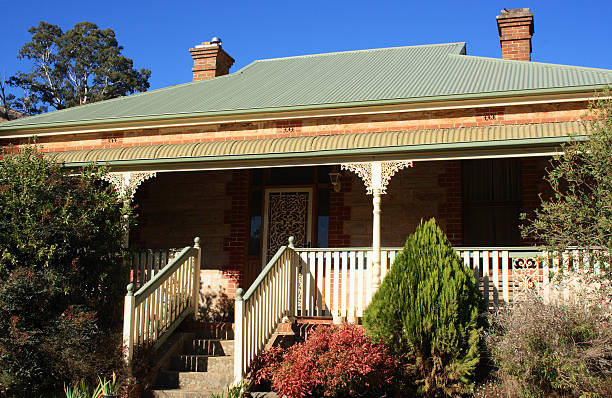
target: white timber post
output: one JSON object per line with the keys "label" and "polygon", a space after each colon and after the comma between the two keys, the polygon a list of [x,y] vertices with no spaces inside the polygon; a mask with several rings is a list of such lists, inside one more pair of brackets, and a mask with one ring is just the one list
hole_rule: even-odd
{"label": "white timber post", "polygon": [[193,285],[193,289],[192,296],[193,300],[192,304],[194,312],[194,316],[197,320],[199,317],[199,304],[200,296],[199,298],[200,286],[200,279],[201,259],[201,255],[200,238],[196,237],[194,240],[194,247],[197,251],[197,253],[194,264]]}
{"label": "white timber post", "polygon": [[242,381],[243,375],[243,357],[244,353],[243,349],[244,333],[243,321],[244,303],[242,295],[243,295],[243,289],[239,287],[236,291],[235,307],[234,338],[234,382],[236,385]]}
{"label": "white timber post", "polygon": [[297,289],[298,273],[298,266],[297,255],[294,250],[295,248],[294,243],[295,239],[292,235],[288,239],[288,248],[291,249],[290,258],[290,262],[291,264],[289,268],[290,276],[289,281],[290,285],[289,292],[289,312],[288,316],[293,320],[296,315],[296,307],[297,293],[293,289]]}
{"label": "white timber post", "polygon": [[368,193],[373,195],[372,204],[373,202],[372,249],[372,274],[371,289],[373,295],[378,289],[381,282],[381,224],[380,220],[382,195],[386,193],[386,189],[391,177],[400,170],[413,165],[412,161],[375,161],[364,163],[354,163],[342,164],[340,168],[355,172],[364,182]]}
{"label": "white timber post", "polygon": [[124,359],[128,366],[128,371],[130,371],[134,352],[134,335],[135,331],[134,328],[135,298],[133,293],[134,285],[135,284],[131,283],[127,286],[127,292],[124,303],[124,317],[123,340]]}
{"label": "white timber post", "polygon": [[373,224],[372,247],[372,289],[373,293],[377,291],[380,286],[381,266],[381,237],[380,239],[381,229],[380,219],[381,213],[381,194],[380,189],[374,189],[372,201],[373,205]]}

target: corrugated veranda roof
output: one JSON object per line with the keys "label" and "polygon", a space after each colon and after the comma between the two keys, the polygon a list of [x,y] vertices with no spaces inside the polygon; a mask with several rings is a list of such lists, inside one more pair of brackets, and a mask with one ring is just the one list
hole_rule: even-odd
{"label": "corrugated veranda roof", "polygon": [[272,154],[284,154],[317,153],[324,156],[326,151],[361,149],[369,150],[388,147],[407,147],[412,146],[424,149],[431,144],[446,144],[478,142],[490,142],[492,146],[501,141],[505,141],[541,138],[565,137],[586,133],[580,122],[559,122],[552,123],[513,125],[502,125],[482,127],[403,131],[372,133],[263,139],[208,142],[179,144],[165,144],[142,146],[57,152],[45,153],[49,157],[58,162],[72,163],[171,159],[188,158],[212,158],[239,155],[251,155],[262,158]]}
{"label": "corrugated veranda roof", "polygon": [[213,114],[217,112],[271,110],[339,104],[352,104],[446,96],[576,87],[585,87],[612,84],[612,70],[578,67],[462,55],[466,43],[443,44],[376,49],[292,57],[257,61],[230,75],[175,86],[7,122],[0,125],[0,131],[20,128],[97,121],[106,122],[143,119],[160,116],[175,117]]}

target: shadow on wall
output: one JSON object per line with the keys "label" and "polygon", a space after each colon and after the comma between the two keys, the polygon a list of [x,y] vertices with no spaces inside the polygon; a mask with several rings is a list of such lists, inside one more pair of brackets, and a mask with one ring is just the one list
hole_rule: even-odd
{"label": "shadow on wall", "polygon": [[216,292],[212,290],[211,286],[207,286],[207,289],[202,289],[202,284],[201,282],[199,314],[201,320],[208,322],[234,322],[234,312],[235,304],[233,299],[232,299],[226,294],[225,289],[221,288]]}

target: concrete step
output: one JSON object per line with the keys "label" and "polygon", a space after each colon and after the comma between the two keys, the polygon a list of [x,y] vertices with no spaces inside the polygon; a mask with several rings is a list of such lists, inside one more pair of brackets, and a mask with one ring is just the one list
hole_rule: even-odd
{"label": "concrete step", "polygon": [[171,370],[194,372],[233,372],[233,364],[234,360],[233,357],[227,356],[192,355],[180,355],[172,359]]}
{"label": "concrete step", "polygon": [[234,339],[233,324],[228,322],[209,322],[187,321],[182,326],[182,330],[185,332],[195,333],[196,337],[200,339],[213,339],[232,340]]}
{"label": "concrete step", "polygon": [[152,390],[149,396],[153,398],[210,398],[214,394],[219,394],[223,391],[200,391],[178,390]]}
{"label": "concrete step", "polygon": [[192,339],[185,342],[183,348],[183,354],[218,356],[233,356],[234,352],[234,340],[209,339]]}
{"label": "concrete step", "polygon": [[233,379],[233,368],[232,371],[222,372],[189,372],[167,371],[162,371],[158,376],[156,386],[156,390],[160,390],[169,391],[173,390],[196,391],[207,391],[220,392],[228,386]]}

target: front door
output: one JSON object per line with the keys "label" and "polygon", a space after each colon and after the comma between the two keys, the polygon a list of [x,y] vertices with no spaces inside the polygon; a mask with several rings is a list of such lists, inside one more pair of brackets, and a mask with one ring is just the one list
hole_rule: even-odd
{"label": "front door", "polygon": [[295,239],[294,247],[309,247],[311,239],[312,203],[312,188],[280,188],[278,189],[266,189],[265,194],[264,223],[264,232],[263,236],[264,240],[262,261],[264,265],[271,259],[281,246],[288,244],[288,238],[293,235]]}

